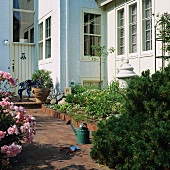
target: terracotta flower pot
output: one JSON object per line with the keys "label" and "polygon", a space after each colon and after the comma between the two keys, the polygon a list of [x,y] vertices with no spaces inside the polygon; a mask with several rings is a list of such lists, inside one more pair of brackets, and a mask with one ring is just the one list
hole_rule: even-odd
{"label": "terracotta flower pot", "polygon": [[36,102],[45,103],[48,96],[50,92],[50,88],[32,88],[32,93],[36,100]]}

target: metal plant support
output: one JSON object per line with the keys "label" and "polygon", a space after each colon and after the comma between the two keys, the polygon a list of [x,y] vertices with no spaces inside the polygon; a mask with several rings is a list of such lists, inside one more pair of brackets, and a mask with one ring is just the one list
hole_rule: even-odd
{"label": "metal plant support", "polygon": [[[170,14],[169,14],[166,12],[161,15],[158,15],[156,16],[160,18],[157,20],[154,29],[155,27],[155,72],[156,70],[156,63],[157,65],[156,60],[157,58],[161,58],[162,60],[162,70],[165,66],[165,60],[169,59],[170,57]],[[161,49],[159,50],[162,50],[161,55],[157,55],[157,43],[158,41],[162,43],[161,45]],[[168,52],[168,56],[167,54]]]}

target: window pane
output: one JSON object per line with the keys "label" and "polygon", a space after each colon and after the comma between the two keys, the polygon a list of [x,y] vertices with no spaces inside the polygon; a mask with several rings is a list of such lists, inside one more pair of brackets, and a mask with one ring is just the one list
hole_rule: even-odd
{"label": "window pane", "polygon": [[34,8],[34,0],[13,0],[13,8],[18,9],[32,10],[33,12]]}
{"label": "window pane", "polygon": [[149,0],[144,0],[142,1],[143,3],[143,23],[142,21],[143,25],[143,50],[151,50],[152,48],[152,35],[151,37],[152,33],[152,4],[151,2],[153,1]]}
{"label": "window pane", "polygon": [[41,41],[43,40],[43,23],[42,23],[40,24],[39,25],[39,36],[38,40]]}
{"label": "window pane", "polygon": [[41,43],[43,42],[39,43],[39,48],[38,46],[39,50],[39,60],[42,60],[43,58],[43,43]]}
{"label": "window pane", "polygon": [[[16,42],[28,43],[32,41],[34,41],[29,38],[30,37],[26,37],[26,36],[31,30],[32,28],[33,30],[34,22],[34,14],[30,13],[18,12],[13,12],[13,41]],[[32,35],[34,34],[32,31]]]}
{"label": "window pane", "polygon": [[45,55],[46,53],[45,58],[50,58],[51,56],[51,39],[47,39],[49,40],[46,40],[45,49]]}
{"label": "window pane", "polygon": [[118,50],[118,55],[120,55],[124,54],[124,9],[123,9],[119,11],[118,12],[118,16],[117,21],[118,19],[118,25],[117,29],[118,33],[118,41],[116,42],[118,42],[117,46]]}
{"label": "window pane", "polygon": [[84,55],[95,56],[96,56],[96,51],[92,50],[91,46],[93,45],[97,45],[100,44],[101,37],[89,36],[85,35],[84,38]]}
{"label": "window pane", "polygon": [[30,43],[34,43],[34,28],[32,28],[30,32]]}
{"label": "window pane", "polygon": [[129,9],[130,13],[129,14],[129,22],[130,20],[129,25],[129,51],[130,53],[134,53],[137,52],[137,4],[134,4],[130,6]]}
{"label": "window pane", "polygon": [[101,40],[101,15],[96,14],[84,13],[84,55],[88,56],[86,55],[96,56],[96,52],[93,50],[92,50],[91,46],[94,45],[99,45]]}
{"label": "window pane", "polygon": [[46,22],[46,38],[50,37],[51,35],[51,17],[47,19]]}

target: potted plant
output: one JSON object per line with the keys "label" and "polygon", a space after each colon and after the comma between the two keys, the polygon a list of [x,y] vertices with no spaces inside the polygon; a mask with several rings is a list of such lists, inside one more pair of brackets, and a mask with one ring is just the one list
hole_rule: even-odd
{"label": "potted plant", "polygon": [[36,86],[32,87],[32,92],[36,100],[36,102],[46,103],[45,102],[50,92],[50,88],[54,86],[53,85],[52,79],[50,73],[51,75],[51,71],[50,71],[43,69],[39,69],[41,70],[36,70],[32,75],[32,81],[33,81],[35,85]]}

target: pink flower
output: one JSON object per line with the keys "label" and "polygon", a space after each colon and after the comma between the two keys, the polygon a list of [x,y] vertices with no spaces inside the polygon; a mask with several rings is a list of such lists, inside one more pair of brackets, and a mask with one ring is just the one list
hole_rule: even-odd
{"label": "pink flower", "polygon": [[3,92],[0,88],[0,93],[2,93]]}
{"label": "pink flower", "polygon": [[6,153],[8,151],[8,147],[9,146],[5,145],[1,147],[1,153]]}
{"label": "pink flower", "polygon": [[14,132],[17,136],[19,133],[18,129],[16,125],[13,125],[12,127],[14,130]]}
{"label": "pink flower", "polygon": [[9,135],[12,135],[14,132],[14,128],[10,127],[9,127],[7,131]]}
{"label": "pink flower", "polygon": [[7,157],[13,157],[17,155],[17,154],[21,152],[22,148],[20,145],[15,145],[17,144],[13,143],[9,146],[5,145],[1,147],[1,153],[6,153],[7,155]]}
{"label": "pink flower", "polygon": [[0,139],[4,138],[6,133],[7,132],[0,131]]}
{"label": "pink flower", "polygon": [[4,72],[3,77],[5,79],[9,80],[12,76],[10,73],[6,72]]}
{"label": "pink flower", "polygon": [[26,113],[24,109],[24,107],[20,106],[19,109],[20,112],[22,113]]}
{"label": "pink flower", "polygon": [[9,77],[9,81],[12,86],[15,86],[16,84],[16,80],[15,79],[11,77],[10,79]]}
{"label": "pink flower", "polygon": [[12,108],[16,111],[20,111],[19,110],[18,106],[14,106],[14,108]]}
{"label": "pink flower", "polygon": [[15,133],[17,136],[19,134],[18,129],[16,125],[11,126],[13,127],[9,127],[7,131],[9,135],[11,135]]}
{"label": "pink flower", "polygon": [[25,133],[26,131],[26,127],[25,126],[21,126],[20,129],[22,133]]}

